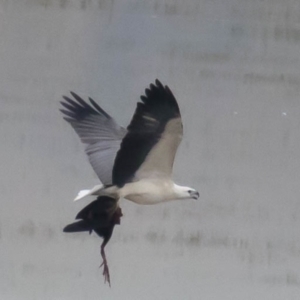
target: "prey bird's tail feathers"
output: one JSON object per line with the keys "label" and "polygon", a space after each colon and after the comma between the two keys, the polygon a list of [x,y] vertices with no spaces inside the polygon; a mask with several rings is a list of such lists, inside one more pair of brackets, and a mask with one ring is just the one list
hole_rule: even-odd
{"label": "prey bird's tail feathers", "polygon": [[74,232],[80,232],[89,231],[91,234],[91,232],[93,229],[91,225],[92,224],[90,224],[84,220],[80,220],[80,221],[75,222],[68,225],[64,227],[63,232],[71,233]]}

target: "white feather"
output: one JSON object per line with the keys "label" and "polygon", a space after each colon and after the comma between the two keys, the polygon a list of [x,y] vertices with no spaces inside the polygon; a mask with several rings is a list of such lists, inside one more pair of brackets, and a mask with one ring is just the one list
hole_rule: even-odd
{"label": "white feather", "polygon": [[97,185],[92,188],[93,189],[87,190],[83,190],[79,191],[79,192],[75,199],[73,200],[76,201],[77,201],[87,196],[92,195],[97,195],[99,191],[103,188],[103,187],[102,183],[101,185]]}

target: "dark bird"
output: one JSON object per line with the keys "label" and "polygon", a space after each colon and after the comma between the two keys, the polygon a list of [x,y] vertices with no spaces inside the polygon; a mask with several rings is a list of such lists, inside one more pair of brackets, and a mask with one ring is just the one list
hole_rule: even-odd
{"label": "dark bird", "polygon": [[121,208],[118,205],[116,199],[106,196],[99,196],[96,200],[92,202],[84,208],[77,214],[76,219],[81,219],[81,220],[71,224],[67,225],[63,230],[65,232],[78,232],[87,231],[91,234],[92,231],[96,232],[103,240],[102,245],[101,243],[100,251],[103,261],[100,267],[104,266],[103,267],[103,274],[106,282],[110,283],[110,275],[104,248],[110,239],[112,235],[113,231],[115,225],[119,225],[122,214]]}

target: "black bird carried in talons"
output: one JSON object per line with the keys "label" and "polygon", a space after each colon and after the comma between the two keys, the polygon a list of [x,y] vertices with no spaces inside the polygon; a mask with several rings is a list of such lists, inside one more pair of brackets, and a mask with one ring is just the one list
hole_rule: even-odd
{"label": "black bird carried in talons", "polygon": [[103,260],[100,266],[101,268],[103,265],[103,274],[105,282],[108,282],[109,286],[111,286],[109,270],[104,248],[107,244],[112,236],[113,230],[115,225],[119,225],[122,214],[121,208],[118,205],[116,199],[106,196],[99,196],[96,200],[92,202],[84,208],[77,214],[76,219],[81,219],[81,220],[71,224],[67,225],[63,230],[65,232],[79,232],[88,231],[91,235],[92,231],[96,232],[99,236],[103,238],[103,241],[100,248],[100,252]]}

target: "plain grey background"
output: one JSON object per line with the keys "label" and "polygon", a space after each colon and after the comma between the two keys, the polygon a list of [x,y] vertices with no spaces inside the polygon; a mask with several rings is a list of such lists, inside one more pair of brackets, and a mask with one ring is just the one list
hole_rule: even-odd
{"label": "plain grey background", "polygon": [[[168,0],[0,0],[0,135],[1,139],[0,174],[1,207],[0,216],[0,299],[60,299],[160,299],[284,300],[300,299],[300,222],[299,183],[300,161],[300,2],[296,0],[188,0],[184,1]],[[140,95],[156,77],[170,86],[179,102],[184,125],[184,138],[177,155],[174,170],[174,178],[178,183],[196,187],[202,195],[198,201],[176,201],[155,206],[139,206],[124,200],[122,206],[124,215],[121,226],[117,226],[107,249],[112,285],[111,290],[103,281],[99,248],[101,241],[95,234],[63,234],[62,227],[73,220],[77,212],[92,199],[86,199],[73,204],[72,200],[80,189],[91,187],[99,182],[89,165],[78,137],[58,112],[61,96],[72,90],[84,97],[91,96],[123,126],[128,125]]]}

